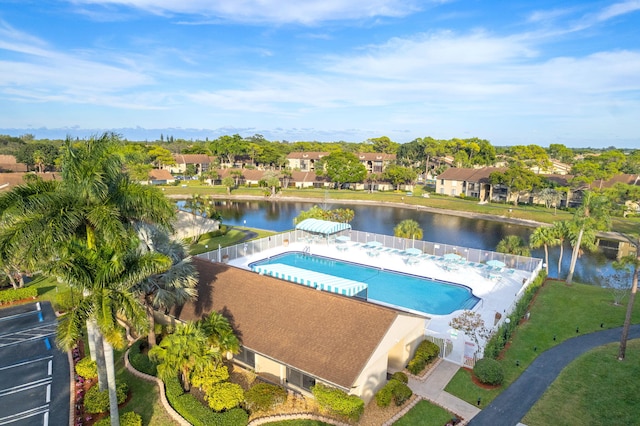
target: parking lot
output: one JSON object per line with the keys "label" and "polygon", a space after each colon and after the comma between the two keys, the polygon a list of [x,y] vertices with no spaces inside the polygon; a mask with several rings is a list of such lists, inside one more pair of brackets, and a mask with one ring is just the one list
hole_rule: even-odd
{"label": "parking lot", "polygon": [[69,425],[69,366],[67,354],[57,349],[55,345],[56,319],[50,303],[35,303],[0,309],[0,425]]}

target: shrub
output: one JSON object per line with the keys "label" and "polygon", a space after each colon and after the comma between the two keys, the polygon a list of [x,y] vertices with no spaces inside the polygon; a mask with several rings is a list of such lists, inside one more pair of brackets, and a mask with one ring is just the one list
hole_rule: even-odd
{"label": "shrub", "polygon": [[207,426],[211,425],[222,426],[239,426],[248,424],[248,416],[247,412],[239,408],[234,408],[222,413],[217,413],[205,406],[190,394],[184,392],[178,378],[174,377],[165,381],[166,396],[169,402],[174,409],[191,424],[195,426]]}
{"label": "shrub", "polygon": [[[89,413],[101,413],[109,410],[109,393],[108,388],[101,392],[97,384],[89,389],[85,395],[84,404],[85,411]],[[128,392],[128,385],[124,382],[117,383],[116,388],[117,400],[118,404],[122,404],[126,400]]]}
{"label": "shrub", "polygon": [[394,379],[406,384],[408,383],[408,377],[404,372],[398,371],[399,372],[395,372],[392,376],[391,379]]}
{"label": "shrub", "polygon": [[237,384],[228,382],[214,384],[206,394],[205,398],[211,408],[215,411],[224,411],[239,406],[244,400],[244,392],[241,386]]}
{"label": "shrub", "polygon": [[423,340],[419,345],[417,349],[413,359],[408,363],[407,368],[412,374],[417,375],[421,373],[427,365],[435,359],[438,355],[440,350],[438,345],[428,340]]}
{"label": "shrub", "polygon": [[393,397],[391,387],[387,384],[380,389],[375,395],[376,404],[380,407],[388,407]]}
{"label": "shrub", "polygon": [[32,298],[35,299],[37,296],[37,287],[22,287],[24,288],[11,289],[0,291],[0,305],[9,303],[20,300]]}
{"label": "shrub", "polygon": [[477,361],[473,369],[473,372],[477,379],[482,383],[492,385],[501,385],[504,379],[504,372],[502,366],[499,361],[491,358],[484,358]]}
{"label": "shrub", "polygon": [[131,347],[129,351],[129,361],[134,368],[139,371],[152,376],[157,376],[157,363],[151,360],[147,355],[142,353],[142,348],[146,347],[146,341],[138,340]]}
{"label": "shrub", "polygon": [[[119,415],[120,422],[120,426],[142,426],[142,419],[140,415],[134,412],[127,412]],[[110,418],[111,420],[110,415],[96,422],[93,426],[111,426]]]}
{"label": "shrub", "polygon": [[192,373],[191,378],[191,384],[203,390],[207,394],[211,393],[211,389],[217,384],[225,381],[229,379],[228,367],[224,366],[217,367],[214,363],[209,363],[200,371]]}
{"label": "shrub", "polygon": [[247,408],[251,411],[267,411],[275,406],[283,403],[287,397],[287,393],[285,389],[279,386],[266,383],[258,383],[245,392],[245,403]]}
{"label": "shrub", "polygon": [[413,394],[411,390],[407,385],[407,384],[397,379],[392,378],[386,385],[377,392],[375,396],[376,402],[379,407],[388,407],[392,399],[397,406],[400,406],[410,398]]}
{"label": "shrub", "polygon": [[343,416],[353,421],[358,421],[364,411],[364,401],[355,395],[349,395],[340,389],[329,387],[321,384],[317,384],[312,387],[312,392],[316,400],[320,406],[338,415]]}
{"label": "shrub", "polygon": [[76,364],[75,369],[76,373],[80,376],[86,379],[92,379],[97,377],[98,375],[96,362],[92,360],[88,355],[87,357],[83,358]]}

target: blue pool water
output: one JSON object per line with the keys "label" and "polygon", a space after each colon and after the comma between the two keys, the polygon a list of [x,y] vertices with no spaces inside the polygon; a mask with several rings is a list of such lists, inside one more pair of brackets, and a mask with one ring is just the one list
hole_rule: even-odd
{"label": "blue pool water", "polygon": [[471,293],[469,288],[461,285],[428,279],[416,276],[323,257],[294,252],[283,254],[259,261],[251,263],[249,267],[271,264],[282,264],[347,279],[366,283],[368,287],[368,300],[420,312],[437,315],[446,315],[460,309],[471,309],[480,300]]}

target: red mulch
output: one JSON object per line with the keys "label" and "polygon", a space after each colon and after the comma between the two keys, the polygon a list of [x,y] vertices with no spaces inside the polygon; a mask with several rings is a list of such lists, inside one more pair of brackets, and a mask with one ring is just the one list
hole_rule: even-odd
{"label": "red mulch", "polygon": [[501,385],[490,385],[482,383],[477,379],[473,373],[472,369],[466,368],[465,366],[465,370],[469,371],[473,382],[475,385],[483,389],[489,390],[496,389],[501,387]]}

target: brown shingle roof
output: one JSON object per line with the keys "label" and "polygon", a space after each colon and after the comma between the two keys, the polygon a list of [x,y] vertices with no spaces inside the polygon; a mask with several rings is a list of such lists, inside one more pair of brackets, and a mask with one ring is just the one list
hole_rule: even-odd
{"label": "brown shingle roof", "polygon": [[437,176],[437,179],[441,179],[459,181],[476,182],[480,182],[483,180],[488,180],[490,174],[494,172],[504,172],[507,168],[486,167],[478,169],[470,168],[447,168],[444,172]]}
{"label": "brown shingle roof", "polygon": [[168,170],[164,169],[152,169],[149,173],[149,178],[153,180],[159,180],[174,181],[175,179],[171,173]]}
{"label": "brown shingle roof", "polygon": [[312,159],[317,160],[321,158],[330,154],[329,152],[305,152],[296,151],[292,152],[287,155],[287,159]]}
{"label": "brown shingle roof", "polygon": [[[11,190],[15,186],[24,184],[24,176],[31,173],[16,172],[14,173],[0,173],[0,186],[4,190]],[[53,180],[61,180],[60,174],[48,172],[44,173],[36,173],[39,177],[46,181]],[[8,186],[3,186],[6,184]]]}
{"label": "brown shingle roof", "polygon": [[213,157],[210,157],[204,154],[174,154],[174,158],[177,163],[182,164],[208,164],[213,162]]}
{"label": "brown shingle roof", "polygon": [[590,186],[592,188],[608,188],[612,187],[617,183],[621,183],[631,185],[640,185],[640,175],[632,174],[619,174],[621,175],[616,175],[609,179],[605,181],[597,180],[593,182]]}
{"label": "brown shingle roof", "polygon": [[180,320],[197,320],[213,310],[223,313],[229,318],[244,346],[252,350],[312,375],[346,388],[351,387],[375,350],[399,314],[392,309],[290,283],[226,265],[195,258],[194,263],[199,273],[198,300],[185,306],[177,311]]}
{"label": "brown shingle roof", "polygon": [[378,153],[358,153],[354,154],[361,160],[370,161],[392,161],[396,159],[396,154]]}

